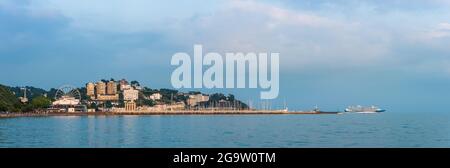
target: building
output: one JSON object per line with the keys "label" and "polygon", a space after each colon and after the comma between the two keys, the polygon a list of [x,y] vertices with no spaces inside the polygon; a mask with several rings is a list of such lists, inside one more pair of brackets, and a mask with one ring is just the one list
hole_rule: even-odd
{"label": "building", "polygon": [[151,107],[149,106],[142,106],[137,108],[137,111],[160,111],[158,112],[165,111],[172,111],[181,110],[185,110],[185,103],[183,102],[177,102],[173,104],[159,104]]}
{"label": "building", "polygon": [[126,89],[127,87],[131,87],[128,82],[127,80],[123,79],[122,78],[119,82],[119,89],[122,91]]}
{"label": "building", "polygon": [[90,82],[86,85],[87,95],[88,96],[92,97],[95,96],[95,84]]}
{"label": "building", "polygon": [[176,103],[168,105],[167,104],[165,110],[172,110],[170,111],[177,110],[184,110],[185,108],[185,103],[183,102],[176,102]]}
{"label": "building", "polygon": [[84,105],[52,105],[51,107],[46,110],[49,112],[87,112],[88,110],[86,106]]}
{"label": "building", "polygon": [[159,93],[155,93],[151,95],[148,97],[152,100],[160,100],[162,97],[163,96]]}
{"label": "building", "polygon": [[129,101],[134,101],[138,99],[139,91],[132,88],[124,90],[123,89],[123,94],[124,100]]}
{"label": "building", "polygon": [[120,85],[128,85],[129,84],[127,80],[125,79],[121,79],[119,82]]}
{"label": "building", "polygon": [[107,84],[106,90],[106,94],[109,95],[113,95],[117,94],[117,85],[115,81],[109,81]]}
{"label": "building", "polygon": [[63,96],[61,98],[53,102],[52,103],[51,107],[47,109],[48,111],[53,112],[85,112],[87,111],[87,107],[84,105],[80,104],[80,100],[73,97]]}
{"label": "building", "polygon": [[80,104],[80,100],[73,98],[75,97],[70,97],[64,96],[63,97],[53,102],[52,105],[72,105],[72,106]]}
{"label": "building", "polygon": [[97,99],[95,100],[102,101],[117,101],[119,100],[119,96],[118,94],[112,95],[105,95],[97,94]]}
{"label": "building", "polygon": [[202,102],[206,102],[209,101],[209,96],[207,95],[200,94],[197,94],[193,95],[189,95],[189,99],[187,101],[188,105],[191,106],[195,106],[200,103]]}
{"label": "building", "polygon": [[96,90],[96,94],[99,95],[105,95],[106,93],[106,84],[104,82],[100,81],[98,82],[97,83],[95,88]]}
{"label": "building", "polygon": [[133,101],[126,101],[125,104],[125,111],[129,112],[136,111],[136,103]]}
{"label": "building", "polygon": [[118,85],[120,86],[120,90],[122,91],[130,89],[132,89],[134,88],[130,85],[126,84],[124,85]]}

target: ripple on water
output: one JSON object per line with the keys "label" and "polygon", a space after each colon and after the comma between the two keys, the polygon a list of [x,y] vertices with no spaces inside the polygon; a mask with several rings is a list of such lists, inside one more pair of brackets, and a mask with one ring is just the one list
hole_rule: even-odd
{"label": "ripple on water", "polygon": [[444,117],[435,117],[439,122],[420,115],[404,117],[389,114],[383,115],[376,117],[362,115],[348,116],[301,116],[293,115],[271,116],[178,116],[174,117],[148,116],[136,116],[131,118],[109,117],[77,117],[73,118],[59,117],[27,118],[20,118],[8,120],[0,120],[0,147],[147,147],[292,147],[387,147],[450,147],[450,138],[449,134],[450,122]]}
{"label": "ripple on water", "polygon": [[231,135],[235,133],[231,131],[230,131],[226,131],[222,133],[225,135]]}
{"label": "ripple on water", "polygon": [[296,146],[301,147],[308,146],[310,144],[309,141],[293,140],[289,141],[286,142],[288,146]]}

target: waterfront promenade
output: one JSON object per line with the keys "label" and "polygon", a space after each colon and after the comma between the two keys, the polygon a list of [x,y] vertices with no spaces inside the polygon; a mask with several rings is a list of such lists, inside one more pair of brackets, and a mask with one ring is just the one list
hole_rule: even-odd
{"label": "waterfront promenade", "polygon": [[136,115],[275,115],[304,114],[338,114],[338,112],[333,112],[311,111],[287,111],[265,110],[222,110],[218,111],[204,110],[179,110],[175,111],[141,111],[107,112],[40,112],[36,113],[32,112],[26,113],[6,113],[0,114],[0,118],[21,117],[36,117],[57,116],[103,116]]}

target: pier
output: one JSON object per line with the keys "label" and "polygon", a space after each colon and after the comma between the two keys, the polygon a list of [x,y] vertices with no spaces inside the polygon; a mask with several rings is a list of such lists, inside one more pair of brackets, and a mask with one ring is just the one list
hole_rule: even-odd
{"label": "pier", "polygon": [[330,114],[337,114],[340,112],[334,112],[312,111],[286,111],[264,110],[222,110],[218,111],[198,110],[179,110],[175,111],[134,111],[112,112],[46,112],[32,113],[34,112],[26,113],[6,113],[0,114],[0,118],[25,117],[37,117],[58,116],[109,116],[132,115],[299,115]]}

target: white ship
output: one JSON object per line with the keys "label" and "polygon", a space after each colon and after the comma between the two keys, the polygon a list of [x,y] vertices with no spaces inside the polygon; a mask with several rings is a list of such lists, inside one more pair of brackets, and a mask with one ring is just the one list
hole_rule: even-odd
{"label": "white ship", "polygon": [[360,105],[356,105],[358,106],[350,106],[345,109],[345,112],[354,113],[374,113],[385,112],[386,110],[379,108],[376,106],[365,107]]}

